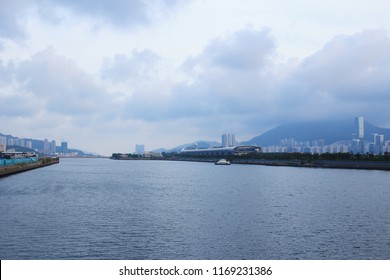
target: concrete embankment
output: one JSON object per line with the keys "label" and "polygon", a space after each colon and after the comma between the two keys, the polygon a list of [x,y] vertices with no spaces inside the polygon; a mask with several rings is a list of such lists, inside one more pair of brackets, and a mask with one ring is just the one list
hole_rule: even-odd
{"label": "concrete embankment", "polygon": [[51,165],[59,163],[59,158],[40,158],[37,162],[25,164],[19,164],[7,166],[4,166],[0,167],[0,178],[3,177],[23,172]]}
{"label": "concrete embankment", "polygon": [[[298,160],[275,160],[253,159],[230,159],[231,164],[240,164],[261,165],[270,166],[293,167],[325,168],[342,169],[352,169],[375,170],[379,170],[390,171],[390,161],[357,161],[343,160],[338,161],[336,160],[319,160],[310,162],[306,161]],[[206,162],[215,162],[220,158],[173,158],[166,160],[183,161]]]}
{"label": "concrete embankment", "polygon": [[301,161],[297,160],[235,160],[231,163],[240,164],[250,164],[272,166],[300,167],[321,168],[348,169],[353,169],[376,170],[381,170],[390,171],[390,161],[340,161],[322,160],[310,162]]}

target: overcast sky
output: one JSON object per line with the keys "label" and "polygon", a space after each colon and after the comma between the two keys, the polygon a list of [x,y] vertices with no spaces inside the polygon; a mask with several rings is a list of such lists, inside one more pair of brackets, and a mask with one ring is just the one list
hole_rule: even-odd
{"label": "overcast sky", "polygon": [[146,151],[162,147],[168,148],[201,139],[220,141],[221,133],[233,132],[239,141],[247,140],[283,123],[302,120],[351,119],[361,114],[370,122],[379,126],[390,127],[390,2],[386,0],[331,0],[323,1],[199,0],[144,0],[0,0],[0,132],[28,138],[66,140],[70,147],[107,155],[116,152],[133,152],[136,143],[145,144]]}

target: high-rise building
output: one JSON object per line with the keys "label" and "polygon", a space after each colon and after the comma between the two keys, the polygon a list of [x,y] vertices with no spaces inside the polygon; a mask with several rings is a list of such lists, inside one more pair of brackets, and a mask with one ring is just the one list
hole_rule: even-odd
{"label": "high-rise building", "polygon": [[52,154],[56,153],[56,141],[54,140],[52,140],[50,144],[50,151]]}
{"label": "high-rise building", "polygon": [[32,141],[26,141],[26,147],[32,149]]}
{"label": "high-rise building", "polygon": [[364,139],[364,117],[362,116],[360,116],[356,118],[357,132],[358,138],[360,139]]}
{"label": "high-rise building", "polygon": [[229,146],[228,145],[228,136],[226,133],[222,135],[222,140],[221,143],[222,141],[222,146],[225,147]]}
{"label": "high-rise building", "polygon": [[378,154],[382,154],[383,152],[384,145],[385,143],[384,139],[384,135],[381,135],[377,133],[374,133],[373,136],[373,140],[372,147],[370,151],[371,153]]}
{"label": "high-rise building", "polygon": [[7,138],[4,136],[0,136],[0,144],[2,144],[6,145],[7,143]]}
{"label": "high-rise building", "polygon": [[15,140],[12,138],[8,138],[7,145],[11,146],[15,145]]}
{"label": "high-rise building", "polygon": [[366,148],[364,137],[365,137],[364,118],[363,116],[358,116],[360,117],[356,117],[355,120],[356,134],[354,134],[354,143],[355,147],[353,148],[353,152],[355,153],[359,153],[363,154],[365,152]]}
{"label": "high-rise building", "polygon": [[135,149],[135,153],[139,155],[144,155],[145,153],[145,148],[143,144],[136,144]]}
{"label": "high-rise building", "polygon": [[44,139],[44,143],[42,144],[44,144],[43,151],[44,154],[49,154],[50,152],[50,141],[49,143],[48,139]]}
{"label": "high-rise building", "polygon": [[237,142],[235,138],[235,135],[230,133],[226,133],[222,135],[222,145],[223,147],[227,147],[236,146],[237,144]]}
{"label": "high-rise building", "polygon": [[61,144],[61,150],[62,152],[66,152],[66,151],[68,148],[68,143],[66,141],[62,141]]}
{"label": "high-rise building", "polygon": [[23,147],[25,146],[25,142],[24,139],[19,138],[15,138],[17,139],[14,139],[14,145]]}

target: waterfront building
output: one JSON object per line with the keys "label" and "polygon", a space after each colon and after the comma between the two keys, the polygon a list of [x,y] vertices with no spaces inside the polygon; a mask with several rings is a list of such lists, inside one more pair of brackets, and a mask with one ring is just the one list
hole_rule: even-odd
{"label": "waterfront building", "polygon": [[135,153],[138,155],[144,155],[145,153],[145,146],[142,144],[136,144],[135,149]]}
{"label": "waterfront building", "polygon": [[0,152],[6,152],[6,144],[0,143]]}
{"label": "waterfront building", "polygon": [[163,157],[162,154],[157,152],[149,151],[150,152],[145,152],[144,156],[147,158],[161,158]]}
{"label": "waterfront building", "polygon": [[185,148],[180,151],[180,153],[184,154],[193,155],[213,155],[217,156],[228,155],[242,155],[252,153],[259,153],[262,151],[261,147],[255,146],[234,146],[230,147],[221,147],[207,148],[197,149]]}

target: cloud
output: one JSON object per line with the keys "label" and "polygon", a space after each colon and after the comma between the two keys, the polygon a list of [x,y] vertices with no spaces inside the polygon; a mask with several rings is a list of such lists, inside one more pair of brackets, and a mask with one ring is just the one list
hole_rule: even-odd
{"label": "cloud", "polygon": [[149,80],[153,78],[156,74],[157,70],[155,67],[156,62],[159,60],[159,56],[151,50],[147,49],[141,51],[137,50],[133,50],[130,56],[123,54],[118,54],[113,57],[115,58],[105,58],[104,63],[101,73],[103,79],[111,81],[115,84],[116,83],[129,82],[138,82],[141,80]]}
{"label": "cloud", "polygon": [[[42,110],[55,114],[70,115],[68,116],[87,115],[92,116],[99,113],[107,104],[107,95],[104,88],[100,87],[98,83],[84,72],[71,60],[56,54],[53,48],[49,48],[45,50],[37,53],[29,59],[15,64],[12,68],[8,69],[8,75],[13,77],[13,82],[14,86],[12,95],[18,97],[20,102],[20,108],[25,103],[31,104],[29,100],[32,98],[40,103],[40,106],[35,107],[35,114]],[[28,110],[32,114],[34,110]]]}
{"label": "cloud", "polygon": [[248,29],[235,32],[224,38],[220,38],[212,41],[205,48],[202,53],[195,57],[191,57],[186,60],[181,68],[189,74],[191,82],[181,82],[173,86],[169,94],[162,94],[158,92],[154,95],[138,92],[129,98],[126,105],[128,116],[142,118],[149,120],[155,120],[179,118],[206,117],[222,114],[245,114],[257,106],[253,99],[258,102],[261,98],[262,89],[267,88],[266,74],[264,72],[270,63],[270,59],[275,49],[275,45],[268,28],[259,31]]}
{"label": "cloud", "polygon": [[366,114],[372,120],[386,119],[390,117],[388,110],[382,110],[382,105],[390,102],[390,82],[388,78],[390,74],[390,39],[385,30],[368,30],[349,36],[337,36],[316,53],[306,58],[285,82],[279,92],[281,105],[299,109],[308,117],[331,117]]}
{"label": "cloud", "polygon": [[271,29],[267,28],[260,30],[246,29],[237,31],[226,38],[218,38],[211,41],[206,47],[201,54],[193,58],[191,57],[184,63],[184,67],[190,68],[194,68],[198,67],[204,70],[215,69],[221,69],[238,71],[255,70],[263,68],[267,63],[275,48],[275,43],[270,34]]}
{"label": "cloud", "polygon": [[15,41],[19,41],[25,39],[27,35],[25,30],[26,24],[26,15],[31,5],[28,0],[16,0],[14,1],[0,0],[0,37],[7,38]]}
{"label": "cloud", "polygon": [[[277,45],[270,29],[259,29],[246,28],[211,40],[198,54],[187,58],[177,70],[184,79],[172,81],[158,75],[162,69],[158,63],[165,58],[150,49],[135,49],[126,54],[120,53],[104,60],[99,77],[93,77],[81,69],[76,62],[57,54],[53,48],[48,48],[22,61],[0,61],[0,103],[9,104],[8,109],[0,112],[1,119],[19,124],[23,118],[30,127],[33,122],[44,122],[47,126],[55,125],[55,121],[45,122],[46,117],[59,122],[59,126],[70,133],[84,131],[90,137],[106,131],[129,138],[129,132],[148,139],[171,137],[165,143],[172,141],[173,130],[182,135],[175,138],[187,141],[185,137],[208,138],[229,131],[233,132],[242,140],[248,140],[242,135],[253,136],[282,123],[302,120],[348,118],[361,115],[378,125],[390,118],[390,112],[387,107],[390,102],[390,38],[385,30],[367,30],[351,35],[336,36],[316,52],[302,60],[296,59],[278,60]],[[83,138],[79,134],[72,139]],[[126,143],[126,138],[117,142]]]}
{"label": "cloud", "polygon": [[101,0],[97,1],[91,0],[85,0],[81,1],[75,0],[15,0],[11,1],[5,0],[0,0],[0,38],[4,38],[12,40],[19,43],[28,37],[27,26],[30,20],[37,15],[47,23],[56,25],[64,21],[70,16],[76,16],[89,19],[94,27],[100,27],[104,25],[108,25],[116,29],[127,30],[136,27],[149,25],[153,23],[158,19],[167,17],[176,7],[183,5],[182,1],[170,0],[154,0],[150,1],[142,0],[118,0],[114,1],[106,0]]}
{"label": "cloud", "polygon": [[51,1],[38,1],[41,10],[50,9],[54,11],[59,8],[63,8],[69,10],[74,14],[75,14],[92,19],[98,24],[108,24],[116,28],[125,29],[137,26],[149,25],[157,15],[156,13],[166,13],[173,7],[178,5],[180,1],[170,0],[154,0],[150,1],[140,0],[134,0],[130,1],[126,0],[118,0],[114,1],[106,0],[98,0],[100,1],[88,0],[81,1],[73,0],[55,0]]}
{"label": "cloud", "polygon": [[389,119],[390,115],[384,104],[389,104],[390,100],[390,58],[388,50],[390,46],[390,39],[384,30],[368,30],[352,35],[337,36],[317,52],[301,61],[292,59],[282,63],[275,63],[276,45],[269,29],[256,30],[244,28],[225,37],[212,40],[201,53],[186,60],[180,69],[187,74],[189,80],[172,85],[168,92],[162,92],[157,89],[153,92],[138,91],[124,102],[122,116],[126,119],[141,119],[149,122],[178,119],[193,120],[194,127],[208,122],[209,131],[222,127],[235,126],[237,130],[257,132],[263,127],[269,127],[291,121],[318,119],[350,118],[362,114],[372,120]]}

